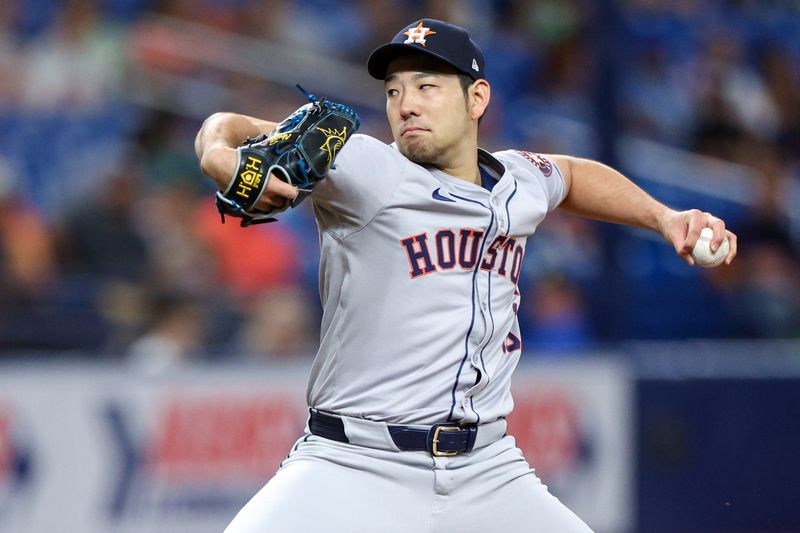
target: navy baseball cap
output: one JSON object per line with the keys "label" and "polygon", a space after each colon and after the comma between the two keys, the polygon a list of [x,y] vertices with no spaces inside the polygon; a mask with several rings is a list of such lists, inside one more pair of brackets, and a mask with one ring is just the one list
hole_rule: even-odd
{"label": "navy baseball cap", "polygon": [[464,28],[434,19],[422,19],[412,23],[398,33],[391,42],[375,49],[369,57],[367,64],[369,74],[376,79],[384,80],[390,62],[398,57],[408,54],[421,53],[438,59],[450,65],[460,72],[469,76],[474,80],[485,78],[484,69],[484,57],[481,51]]}

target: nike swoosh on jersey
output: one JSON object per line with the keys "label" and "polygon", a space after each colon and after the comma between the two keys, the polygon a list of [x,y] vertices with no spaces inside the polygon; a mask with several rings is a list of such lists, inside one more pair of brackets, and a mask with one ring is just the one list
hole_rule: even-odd
{"label": "nike swoosh on jersey", "polygon": [[439,201],[450,202],[454,202],[456,201],[452,199],[444,196],[439,193],[440,189],[440,188],[435,189],[432,194],[432,198]]}

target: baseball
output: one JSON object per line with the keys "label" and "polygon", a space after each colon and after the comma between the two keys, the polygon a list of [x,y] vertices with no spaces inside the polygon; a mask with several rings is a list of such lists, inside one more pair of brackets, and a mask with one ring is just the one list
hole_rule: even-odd
{"label": "baseball", "polygon": [[715,267],[721,264],[727,256],[730,250],[729,242],[726,235],[722,243],[716,251],[712,253],[710,248],[710,244],[713,237],[713,229],[706,227],[701,230],[701,233],[695,246],[691,253],[697,265],[707,268]]}

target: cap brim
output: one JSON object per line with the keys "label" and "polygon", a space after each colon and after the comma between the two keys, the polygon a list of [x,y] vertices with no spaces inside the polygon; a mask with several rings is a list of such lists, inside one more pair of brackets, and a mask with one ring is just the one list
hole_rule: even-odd
{"label": "cap brim", "polygon": [[368,58],[367,67],[369,73],[374,79],[384,80],[389,64],[395,59],[401,56],[417,54],[418,55],[426,55],[437,59],[461,72],[459,68],[446,59],[439,55],[422,47],[400,43],[389,43],[375,49]]}

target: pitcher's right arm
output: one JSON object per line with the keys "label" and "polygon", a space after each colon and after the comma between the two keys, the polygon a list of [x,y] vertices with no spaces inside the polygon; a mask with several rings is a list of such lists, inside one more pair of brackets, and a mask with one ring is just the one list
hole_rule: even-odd
{"label": "pitcher's right arm", "polygon": [[[220,190],[224,190],[231,180],[237,165],[237,155],[236,148],[246,140],[271,131],[276,127],[277,123],[235,113],[221,112],[212,115],[205,120],[195,140],[195,150],[200,163],[201,171],[215,182]],[[270,179],[264,193],[255,207],[267,211],[275,207],[282,207],[286,201],[294,198],[297,194],[297,188],[279,179]]]}

